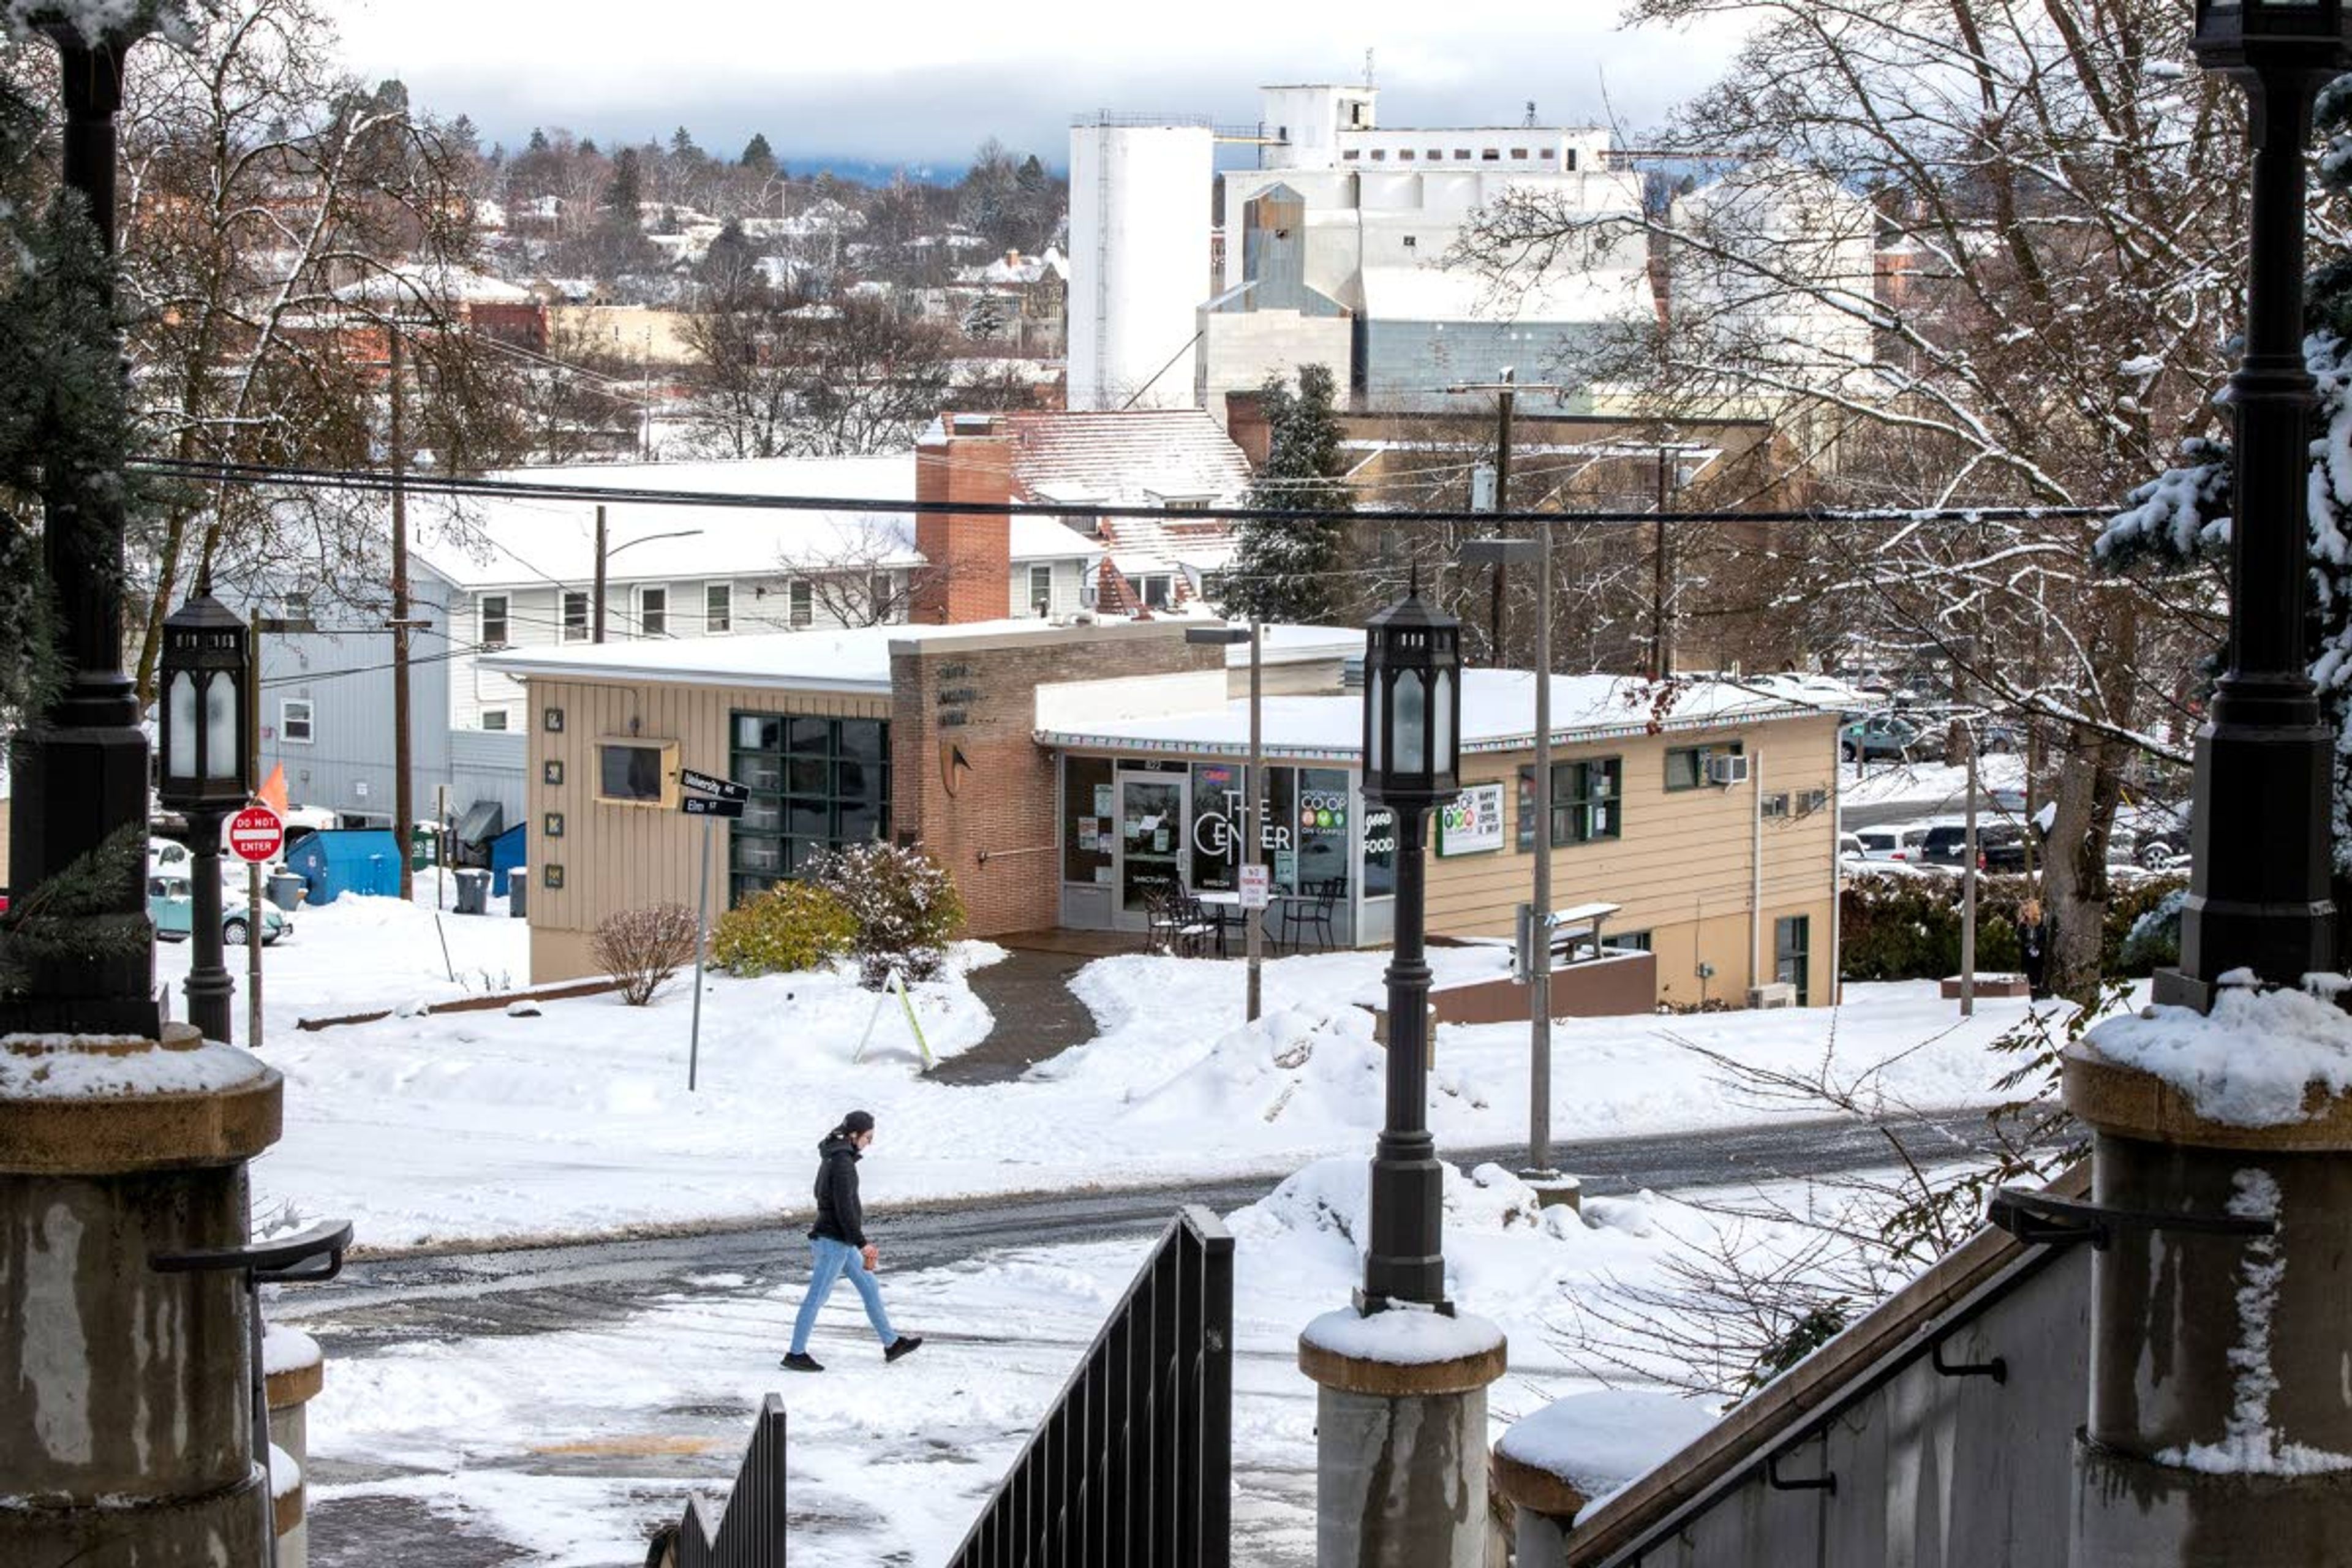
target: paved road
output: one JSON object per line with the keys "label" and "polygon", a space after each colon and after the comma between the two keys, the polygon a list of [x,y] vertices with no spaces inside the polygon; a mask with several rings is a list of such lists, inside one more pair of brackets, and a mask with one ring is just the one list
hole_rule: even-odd
{"label": "paved road", "polygon": [[[273,1310],[276,1321],[321,1321],[313,1331],[331,1357],[364,1356],[376,1346],[428,1339],[555,1331],[622,1317],[687,1286],[687,1277],[719,1272],[787,1271],[804,1262],[803,1220],[793,1215],[773,1226],[644,1239],[356,1261],[331,1284],[286,1290]],[[895,1272],[953,1265],[1003,1246],[1093,1242],[1149,1234],[1164,1225],[1180,1204],[1199,1202],[1222,1215],[1270,1193],[1281,1173],[1266,1173],[1202,1184],[1005,1200],[979,1200],[869,1212]],[[1558,1145],[1555,1159],[1596,1194],[1677,1190],[1858,1169],[1892,1163],[1885,1134],[1874,1127],[1843,1120],[1780,1121],[1760,1126]],[[1957,1111],[1935,1125],[1958,1147],[1974,1143],[1982,1131],[1979,1114]],[[1523,1150],[1440,1151],[1465,1166],[1490,1160],[1513,1164]]]}

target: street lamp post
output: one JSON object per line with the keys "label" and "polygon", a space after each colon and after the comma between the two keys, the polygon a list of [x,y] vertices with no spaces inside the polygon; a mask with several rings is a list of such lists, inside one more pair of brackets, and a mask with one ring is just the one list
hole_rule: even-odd
{"label": "street lamp post", "polygon": [[[1248,709],[1249,747],[1239,827],[1243,842],[1242,866],[1254,867],[1263,863],[1263,792],[1262,679],[1263,624],[1254,620],[1246,626],[1191,627],[1186,630],[1185,640],[1193,645],[1234,646],[1246,643],[1250,649]],[[1244,903],[1243,910],[1245,929],[1245,1021],[1254,1023],[1261,1016],[1264,908]]]}
{"label": "street lamp post", "polygon": [[1398,833],[1393,948],[1386,975],[1389,1022],[1385,1125],[1379,1138],[1370,1171],[1370,1240],[1358,1308],[1369,1315],[1401,1300],[1451,1311],[1444,1297],[1442,1249],[1442,1172],[1427,1124],[1428,1000],[1433,974],[1425,958],[1425,848],[1430,811],[1459,795],[1458,746],[1461,685],[1459,624],[1420,600],[1416,586],[1406,599],[1376,615],[1368,626],[1364,677],[1364,795],[1394,813]]}
{"label": "street lamp post", "polygon": [[605,642],[606,616],[607,568],[610,558],[640,544],[700,535],[705,531],[697,528],[641,536],[628,540],[618,545],[607,545],[606,508],[599,505],[595,514],[595,555],[591,611],[592,620],[592,641],[598,645]]}
{"label": "street lamp post", "polygon": [[[231,1040],[233,982],[223,962],[224,914],[220,857],[223,822],[249,801],[253,783],[246,738],[252,694],[247,690],[249,632],[246,622],[211,595],[209,580],[200,579],[196,595],[164,622],[161,659],[159,799],[188,820],[192,858],[192,967],[186,988],[190,1020],[207,1039]],[[257,909],[247,912],[247,941],[259,941]]]}
{"label": "street lamp post", "polygon": [[[2075,1448],[2072,1562],[2085,1565],[2207,1563],[2268,1568],[2333,1560],[2352,1532],[2352,1491],[2335,1456],[2352,1452],[2352,1404],[2341,1395],[2341,1370],[2352,1354],[2343,1302],[2352,1294],[2352,1259],[2342,1241],[2352,1202],[2352,1098],[2307,1084],[2301,1114],[2278,1125],[2240,1126],[2204,1115],[2199,1100],[2100,1051],[2103,1025],[2067,1052],[2065,1102],[2093,1131],[2093,1194],[2106,1230],[2090,1262],[2089,1410]],[[2306,499],[2314,385],[2302,355],[2305,165],[2315,92],[2352,63],[2342,0],[2198,0],[2194,45],[2201,65],[2238,80],[2247,93],[2253,187],[2245,359],[2225,395],[2236,416],[2236,481],[2227,665],[2197,744],[2192,869],[2179,969],[2158,977],[2158,1002],[2214,1012],[2231,972],[2285,987],[2336,963],[2328,870],[2332,742],[2305,668],[2305,627],[2310,599]],[[2252,1062],[2284,1047],[2250,1029],[2230,1047]]]}
{"label": "street lamp post", "polygon": [[1421,602],[1416,590],[1369,623],[1365,662],[1364,796],[1393,813],[1398,840],[1393,951],[1388,975],[1387,1116],[1370,1170],[1370,1220],[1363,1280],[1350,1306],[1323,1314],[1300,1333],[1299,1367],[1318,1386],[1318,1563],[1320,1568],[1484,1568],[1488,1552],[1486,1388],[1506,1371],[1507,1345],[1495,1324],[1457,1311],[1445,1295],[1442,1237],[1443,1172],[1426,1121],[1430,969],[1424,954],[1424,853],[1430,811],[1459,794],[1457,763],[1461,691],[1459,623]]}
{"label": "street lamp post", "polygon": [[[148,749],[134,685],[121,668],[125,509],[120,454],[89,454],[91,460],[59,466],[44,485],[44,564],[57,611],[64,685],[30,724],[11,739],[11,872],[19,897],[86,862],[111,840],[140,833],[147,815]],[[121,104],[124,55],[150,28],[138,18],[87,37],[79,23],[41,17],[37,22],[59,50],[63,184],[82,199],[103,254],[95,302],[110,319],[116,228],[116,115]],[[32,1031],[80,1030],[153,1038],[160,1026],[153,997],[152,942],[100,943],[78,956],[47,952],[30,957],[28,991],[6,1007],[8,1026]],[[143,857],[133,848],[101,913],[132,922],[144,918]]]}

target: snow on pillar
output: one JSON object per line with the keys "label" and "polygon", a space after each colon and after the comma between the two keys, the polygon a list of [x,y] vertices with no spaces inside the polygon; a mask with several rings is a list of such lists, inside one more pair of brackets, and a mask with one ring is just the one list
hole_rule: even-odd
{"label": "snow on pillar", "polygon": [[1349,1308],[1318,1317],[1300,1335],[1299,1369],[1318,1385],[1318,1568],[1486,1568],[1490,1535],[1486,1388],[1507,1370],[1507,1338],[1496,1324],[1482,1319],[1394,1306],[1366,1317]]}
{"label": "snow on pillar", "polygon": [[253,1405],[247,1299],[235,1273],[155,1273],[152,1254],[243,1246],[248,1236],[244,1164],[279,1136],[282,1078],[248,1054],[168,1025],[161,1040],[0,1036],[0,1563],[104,1563],[110,1568],[249,1568],[263,1562],[268,1518],[253,1449]]}

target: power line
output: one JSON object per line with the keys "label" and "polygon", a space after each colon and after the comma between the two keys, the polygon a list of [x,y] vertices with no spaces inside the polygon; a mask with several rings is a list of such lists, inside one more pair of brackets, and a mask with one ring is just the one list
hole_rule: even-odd
{"label": "power line", "polygon": [[[999,502],[745,494],[646,488],[620,489],[523,481],[304,468],[140,456],[128,462],[133,471],[207,478],[227,484],[390,492],[397,485],[417,494],[771,510],[963,516],[1120,518],[1164,521],[1205,518],[1243,521],[1496,525],[1499,523],[1647,525],[1654,517],[1653,510],[1492,511],[1442,510],[1393,512],[1218,506],[1180,511],[1139,504]],[[1677,513],[1676,522],[1833,522],[1908,525],[1932,521],[2063,521],[2105,519],[2116,510],[2110,507],[2001,506],[1934,509],[1800,509],[1765,511]]]}

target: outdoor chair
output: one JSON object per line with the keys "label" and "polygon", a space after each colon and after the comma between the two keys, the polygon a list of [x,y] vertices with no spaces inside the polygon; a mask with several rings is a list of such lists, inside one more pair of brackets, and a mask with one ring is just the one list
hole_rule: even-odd
{"label": "outdoor chair", "polygon": [[1305,937],[1314,936],[1319,950],[1327,951],[1336,944],[1335,915],[1340,883],[1328,880],[1304,885],[1300,896],[1284,901],[1285,935],[1294,952],[1303,950]]}
{"label": "outdoor chair", "polygon": [[1172,883],[1157,883],[1147,895],[1149,951],[1165,951],[1175,956],[1200,956],[1204,940],[1215,933],[1217,926],[1184,889]]}

